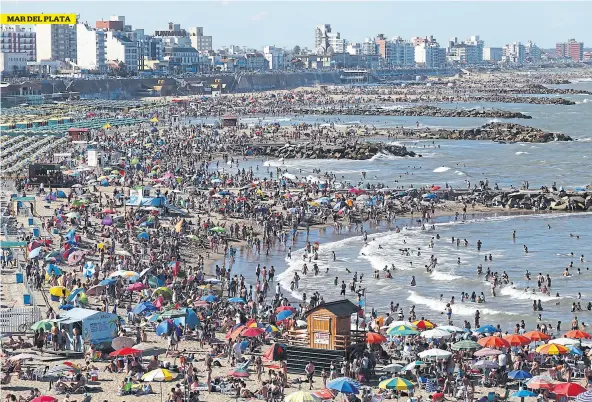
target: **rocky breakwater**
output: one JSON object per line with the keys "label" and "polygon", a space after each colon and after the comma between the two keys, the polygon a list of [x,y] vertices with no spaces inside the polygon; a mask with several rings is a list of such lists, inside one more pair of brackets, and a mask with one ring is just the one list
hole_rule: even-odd
{"label": "rocky breakwater", "polygon": [[353,144],[333,145],[322,145],[310,143],[284,144],[260,144],[252,147],[253,152],[258,155],[275,158],[294,159],[336,159],[367,160],[377,155],[382,154],[403,157],[415,157],[416,153],[408,150],[403,146],[392,145],[380,142],[358,142]]}
{"label": "rocky breakwater", "polygon": [[512,123],[500,123],[496,122],[486,124],[480,127],[473,129],[447,130],[447,129],[430,130],[419,134],[419,137],[433,139],[475,140],[489,140],[504,143],[526,142],[531,143],[545,143],[555,141],[574,141],[571,137],[564,134],[547,132],[539,129]]}
{"label": "rocky breakwater", "polygon": [[443,117],[509,118],[530,119],[533,117],[519,112],[508,111],[493,109],[447,109],[426,105],[418,106],[402,108],[392,108],[376,107],[372,108],[360,106],[344,107],[302,108],[294,111],[299,114],[330,115],[361,115],[384,116]]}
{"label": "rocky breakwater", "polygon": [[499,93],[518,94],[555,94],[570,95],[579,94],[592,95],[592,91],[581,90],[569,88],[550,88],[543,85],[537,84],[534,84],[526,86],[517,88],[503,89],[501,88],[494,91]]}

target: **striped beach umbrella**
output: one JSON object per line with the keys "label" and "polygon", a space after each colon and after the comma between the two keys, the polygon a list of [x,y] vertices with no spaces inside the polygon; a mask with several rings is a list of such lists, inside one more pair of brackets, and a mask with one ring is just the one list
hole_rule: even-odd
{"label": "striped beach umbrella", "polygon": [[420,330],[425,330],[432,329],[436,327],[436,324],[435,324],[428,320],[419,320],[412,323]]}
{"label": "striped beach umbrella", "polygon": [[415,335],[419,333],[417,329],[413,327],[405,325],[400,325],[388,329],[387,334],[391,336],[402,336]]}
{"label": "striped beach umbrella", "polygon": [[285,402],[316,402],[322,400],[310,392],[302,391],[297,391],[292,393],[285,397]]}
{"label": "striped beach umbrella", "polygon": [[404,378],[398,377],[385,380],[379,383],[379,388],[383,389],[394,390],[410,390],[414,388],[414,384]]}
{"label": "striped beach umbrella", "polygon": [[576,396],[575,402],[592,402],[592,388],[591,390],[584,392]]}
{"label": "striped beach umbrella", "polygon": [[525,336],[517,334],[511,334],[503,337],[503,339],[507,340],[511,346],[521,346],[526,345],[531,343],[532,341],[531,339]]}
{"label": "striped beach umbrella", "polygon": [[478,340],[478,344],[484,347],[493,348],[506,348],[510,347],[510,343],[506,339],[495,336],[488,336]]}

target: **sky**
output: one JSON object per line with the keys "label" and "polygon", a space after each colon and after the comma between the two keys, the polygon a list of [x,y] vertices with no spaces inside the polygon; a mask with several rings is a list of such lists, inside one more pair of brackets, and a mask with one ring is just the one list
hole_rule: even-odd
{"label": "sky", "polygon": [[540,48],[555,48],[555,43],[574,38],[588,47],[592,46],[592,28],[590,24],[592,1],[421,1],[305,1],[301,0],[271,1],[224,0],[216,1],[156,1],[152,0],[132,1],[48,1],[2,0],[2,13],[78,13],[82,20],[94,25],[95,20],[108,19],[112,15],[126,16],[126,24],[145,29],[146,34],[153,34],[155,30],[166,30],[169,22],[180,23],[182,28],[204,26],[204,35],[212,35],[214,48],[230,45],[247,46],[257,48],[269,45],[291,48],[296,45],[313,49],[315,25],[331,24],[333,32],[341,32],[341,37],[353,42],[361,42],[366,38],[382,33],[389,37],[400,36],[404,38],[433,35],[444,47],[453,36],[462,41],[473,35],[479,35],[487,47],[501,47],[506,43],[534,41]]}

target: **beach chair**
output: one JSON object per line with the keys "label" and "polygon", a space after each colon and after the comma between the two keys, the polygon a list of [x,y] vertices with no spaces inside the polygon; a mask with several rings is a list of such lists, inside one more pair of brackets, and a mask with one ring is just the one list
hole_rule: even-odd
{"label": "beach chair", "polygon": [[488,402],[494,402],[496,397],[496,396],[495,392],[492,391],[488,393],[487,398]]}

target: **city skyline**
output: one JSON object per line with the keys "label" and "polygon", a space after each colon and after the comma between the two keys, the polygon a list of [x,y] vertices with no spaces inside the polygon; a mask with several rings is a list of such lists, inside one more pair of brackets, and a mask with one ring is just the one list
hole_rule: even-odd
{"label": "city skyline", "polygon": [[[208,35],[213,35],[214,48],[231,45],[236,45],[260,48],[266,45],[272,45],[290,48],[296,45],[312,48],[314,40],[314,27],[319,24],[330,24],[335,32],[340,32],[342,37],[351,42],[359,42],[382,33],[387,37],[400,36],[406,39],[416,36],[423,37],[433,35],[442,45],[455,36],[461,41],[473,35],[478,35],[486,42],[485,46],[498,47],[517,41],[525,42],[531,40],[541,48],[554,48],[556,43],[573,38],[585,43],[592,43],[592,31],[586,25],[587,16],[592,15],[592,3],[578,1],[574,2],[507,2],[503,1],[481,2],[444,2],[440,1],[396,2],[277,2],[229,0],[213,2],[142,2],[141,4],[166,4],[166,8],[155,12],[143,13],[137,1],[117,2],[55,2],[3,1],[3,13],[80,13],[80,22],[87,22],[93,26],[97,20],[108,19],[112,15],[124,15],[127,23],[135,29],[145,29],[146,34],[152,35],[155,31],[164,29],[169,22],[175,22],[185,28],[192,26],[203,26]],[[303,7],[310,8],[310,12],[303,11]]]}

